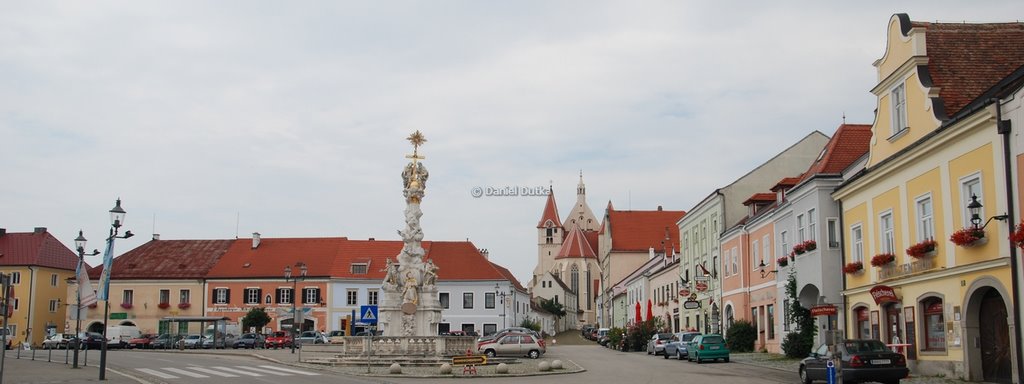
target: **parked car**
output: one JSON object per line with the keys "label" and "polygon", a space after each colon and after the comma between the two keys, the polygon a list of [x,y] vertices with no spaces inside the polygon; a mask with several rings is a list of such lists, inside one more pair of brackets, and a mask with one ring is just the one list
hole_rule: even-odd
{"label": "parked car", "polygon": [[478,338],[478,343],[484,341],[488,341],[493,340],[510,333],[524,333],[529,334],[533,336],[538,339],[542,339],[541,335],[532,329],[520,327],[511,327],[500,330],[495,333],[491,335]]}
{"label": "parked car", "polygon": [[667,359],[670,357],[675,357],[678,361],[688,357],[688,343],[696,336],[701,334],[698,332],[681,332],[679,333],[675,333],[671,341],[665,344],[663,356]]}
{"label": "parked car", "polygon": [[341,330],[331,331],[327,336],[329,344],[343,344],[345,340],[345,331]]}
{"label": "parked car", "polygon": [[590,325],[586,325],[581,328],[581,336],[589,340],[593,340],[593,335],[595,328]]}
{"label": "parked car", "polygon": [[82,349],[101,349],[106,340],[102,334],[93,332],[84,332],[79,336],[81,340],[80,345]]}
{"label": "parked car", "polygon": [[[843,378],[844,383],[873,382],[879,382],[887,384],[896,384],[909,373],[904,356],[891,350],[878,340],[868,339],[854,339],[835,344],[836,349],[840,352]],[[808,357],[801,361],[799,369],[800,378],[803,383],[809,384],[816,380],[827,380],[826,373],[826,363],[833,358],[826,345],[821,345]]]}
{"label": "parked car", "polygon": [[324,344],[328,342],[328,340],[324,334],[320,332],[316,331],[303,331],[295,341],[296,345],[311,344]]}
{"label": "parked car", "polygon": [[235,341],[232,345],[233,349],[244,348],[249,349],[262,348],[266,348],[266,342],[265,338],[261,335],[256,333],[245,333],[235,340]]}
{"label": "parked car", "polygon": [[673,335],[672,333],[655,333],[650,339],[647,344],[646,350],[649,355],[653,354],[654,355],[663,354],[665,345],[668,342],[672,339]]}
{"label": "parked car", "polygon": [[58,333],[49,337],[43,341],[43,349],[66,349],[73,335],[63,334]]}
{"label": "parked car", "polygon": [[176,343],[181,338],[174,336],[165,333],[158,336],[153,339],[150,344],[150,348],[159,349],[165,349],[178,347]]}
{"label": "parked car", "polygon": [[543,339],[537,338],[531,334],[523,333],[509,333],[497,339],[479,342],[477,348],[478,352],[486,355],[492,357],[500,355],[513,356],[527,356],[533,359],[538,358],[546,352],[546,347]]}
{"label": "parked car", "polygon": [[158,336],[150,334],[144,334],[139,337],[133,338],[128,341],[127,348],[132,349],[136,348],[143,349],[147,349],[152,347],[152,341]]}
{"label": "parked car", "polygon": [[184,337],[184,348],[198,348],[202,346],[203,336],[198,334],[190,334]]}
{"label": "parked car", "polygon": [[691,361],[695,360],[698,364],[702,363],[706,360],[712,360],[723,359],[724,362],[730,362],[730,352],[726,344],[723,336],[719,334],[709,334],[705,335],[697,335],[688,343],[688,355],[687,360]]}
{"label": "parked car", "polygon": [[271,334],[267,336],[265,341],[267,348],[290,348],[293,344],[293,339],[290,333],[286,331],[276,331]]}

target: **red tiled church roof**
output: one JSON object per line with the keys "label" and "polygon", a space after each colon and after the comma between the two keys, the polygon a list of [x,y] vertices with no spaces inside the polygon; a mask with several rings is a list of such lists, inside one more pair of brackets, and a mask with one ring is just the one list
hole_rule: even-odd
{"label": "red tiled church roof", "polygon": [[[152,240],[113,259],[111,279],[198,279],[205,278],[210,271],[235,243],[247,243],[242,240]],[[103,268],[102,264],[88,270],[91,279],[98,279]]]}
{"label": "red tiled church roof", "polygon": [[[605,224],[610,226],[612,239],[611,250],[616,251],[647,251],[652,247],[656,250],[661,250],[663,246],[678,252],[679,234],[676,223],[685,216],[685,211],[668,211],[664,210],[648,211],[616,211],[609,208]],[[668,236],[668,243],[663,244]]]}
{"label": "red tiled church roof", "polygon": [[837,130],[823,150],[823,154],[818,158],[804,174],[803,180],[819,174],[839,174],[845,169],[868,152],[872,135],[870,124],[842,124]]}
{"label": "red tiled church roof", "polygon": [[555,227],[563,227],[559,217],[555,200],[553,196],[553,187],[549,192],[542,216],[536,228],[546,228],[546,222],[550,220]]}
{"label": "red tiled church roof", "polygon": [[[568,234],[563,241],[563,243],[556,256],[555,259],[574,258],[596,258],[597,256],[587,237],[578,225],[573,225]],[[590,231],[591,232],[596,234],[596,232]]]}
{"label": "red tiled church roof", "polygon": [[66,270],[76,270],[78,257],[76,253],[71,250],[58,240],[44,228],[38,228],[34,231],[27,233],[3,233],[0,237],[0,265],[7,266],[40,266]]}
{"label": "red tiled church roof", "polygon": [[939,98],[946,115],[939,118],[948,118],[955,115],[985,91],[1020,67],[1024,64],[1024,23],[945,23],[911,22],[912,27],[923,27],[926,31],[926,53],[928,57],[927,74],[930,78],[933,86],[939,88]]}

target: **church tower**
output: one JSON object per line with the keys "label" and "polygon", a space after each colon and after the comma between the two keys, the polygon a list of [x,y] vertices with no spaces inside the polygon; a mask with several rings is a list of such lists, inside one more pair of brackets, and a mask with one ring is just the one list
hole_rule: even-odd
{"label": "church tower", "polygon": [[533,274],[533,278],[530,284],[531,287],[538,283],[551,268],[553,264],[553,260],[562,244],[565,230],[560,219],[553,193],[553,188],[549,188],[549,192],[542,216],[537,226],[538,243],[538,259]]}
{"label": "church tower", "polygon": [[586,188],[583,179],[582,171],[580,171],[579,180],[577,188],[577,200],[572,210],[566,218],[564,222],[566,228],[570,228],[574,225],[578,225],[583,232],[591,231],[598,231],[600,224],[586,202]]}

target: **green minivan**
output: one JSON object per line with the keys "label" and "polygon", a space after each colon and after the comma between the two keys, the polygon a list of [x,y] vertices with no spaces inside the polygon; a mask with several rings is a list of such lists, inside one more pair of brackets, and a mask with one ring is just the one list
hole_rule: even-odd
{"label": "green minivan", "polygon": [[730,362],[730,352],[723,336],[719,334],[708,334],[706,335],[698,335],[691,340],[688,345],[688,353],[687,360],[691,361],[696,360],[698,364],[702,363],[706,360],[712,360],[723,359],[724,362]]}

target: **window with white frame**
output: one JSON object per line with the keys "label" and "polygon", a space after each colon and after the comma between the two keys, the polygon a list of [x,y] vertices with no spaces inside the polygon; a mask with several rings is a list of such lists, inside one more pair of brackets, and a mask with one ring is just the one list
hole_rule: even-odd
{"label": "window with white frame", "polygon": [[787,239],[788,235],[787,231],[781,231],[779,236],[780,250],[780,254],[784,256],[789,255],[790,251],[789,244]]}
{"label": "window with white frame", "polygon": [[367,264],[363,263],[355,263],[351,264],[351,273],[354,274],[366,274],[367,272]]}
{"label": "window with white frame", "polygon": [[229,304],[229,288],[216,288],[214,291],[214,304]]}
{"label": "window with white frame", "polygon": [[58,284],[58,275],[56,274],[51,274],[50,281],[50,285],[54,287],[56,287]]}
{"label": "window with white frame", "polygon": [[772,249],[770,241],[770,235],[767,234],[762,237],[762,244],[763,250],[762,259],[763,263],[767,266],[771,265],[772,259],[771,249]]}
{"label": "window with white frame", "polygon": [[15,285],[19,285],[21,280],[20,276],[21,276],[20,272],[16,271],[9,273],[10,280],[10,284]]}
{"label": "window with white frame", "polygon": [[439,298],[440,306],[444,309],[449,309],[450,295],[448,292],[440,292],[439,294]]}
{"label": "window with white frame", "polygon": [[839,224],[838,218],[827,218],[827,239],[829,248],[838,248],[840,244],[839,243],[839,234],[838,230]]}
{"label": "window with white frame", "polygon": [[287,288],[278,288],[278,304],[291,304],[294,297],[294,293],[291,287]]}
{"label": "window with white frame", "polygon": [[739,267],[739,263],[738,261],[739,255],[738,248],[734,247],[731,251],[731,268],[732,274],[738,274]]}
{"label": "window with white frame", "polygon": [[891,132],[893,136],[899,133],[908,127],[907,118],[905,87],[902,83],[894,88],[891,93],[892,119],[892,127]]}
{"label": "window with white frame", "polygon": [[159,292],[158,304],[169,304],[170,293],[170,289],[162,289]]}
{"label": "window with white frame", "polygon": [[805,229],[805,217],[802,213],[796,216],[797,232],[797,236],[796,243],[802,242],[806,240]]}
{"label": "window with white frame", "polygon": [[179,303],[190,303],[190,290],[186,289],[181,289],[179,292]]}
{"label": "window with white frame", "polygon": [[934,225],[932,201],[930,194],[917,199],[916,203],[917,225],[917,241],[919,242],[934,238]]}
{"label": "window with white frame", "polygon": [[319,304],[319,288],[312,287],[310,288],[305,288],[303,291],[304,295],[304,299],[305,299],[303,303],[308,304]]}
{"label": "window with white frame", "polygon": [[346,302],[348,306],[354,306],[358,304],[357,297],[357,290],[353,289],[348,289],[346,292]]}
{"label": "window with white frame", "polygon": [[760,257],[759,246],[759,240],[753,240],[751,246],[751,267],[753,270],[757,270],[761,261]]}
{"label": "window with white frame", "polygon": [[259,288],[245,288],[245,304],[260,304],[261,293]]}
{"label": "window with white frame", "polygon": [[[980,175],[974,175],[961,180],[962,199],[961,206],[963,213],[963,226],[966,227],[970,225],[971,213],[967,206],[970,204],[972,196],[976,197],[978,201],[983,203],[984,200],[981,185]],[[985,217],[984,206],[981,208],[980,217]]]}
{"label": "window with white frame", "polygon": [[880,247],[882,253],[895,253],[894,231],[893,224],[893,214],[891,210],[889,210],[882,213],[879,217],[879,233],[881,242]]}
{"label": "window with white frame", "polygon": [[466,309],[473,309],[473,293],[471,292],[467,292],[463,294],[463,308]]}
{"label": "window with white frame", "polygon": [[125,290],[123,291],[122,300],[122,304],[132,305],[133,303],[134,294],[133,290]]}
{"label": "window with white frame", "polygon": [[862,227],[860,224],[856,224],[851,227],[851,262],[863,262],[864,258],[863,235]]}
{"label": "window with white frame", "polygon": [[379,291],[377,290],[369,290],[368,293],[368,305],[378,305],[379,299]]}
{"label": "window with white frame", "polygon": [[57,312],[59,305],[59,301],[56,299],[54,299],[49,301],[49,312],[53,313]]}
{"label": "window with white frame", "polygon": [[486,293],[485,294],[485,309],[494,309],[495,307],[495,293],[493,292],[488,292]]}
{"label": "window with white frame", "polygon": [[816,217],[815,219],[816,210],[812,208],[812,209],[808,210],[807,217],[807,237],[803,240],[811,240],[816,241]]}

